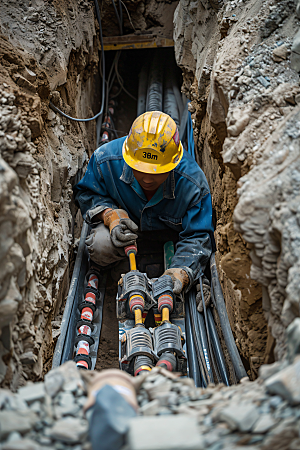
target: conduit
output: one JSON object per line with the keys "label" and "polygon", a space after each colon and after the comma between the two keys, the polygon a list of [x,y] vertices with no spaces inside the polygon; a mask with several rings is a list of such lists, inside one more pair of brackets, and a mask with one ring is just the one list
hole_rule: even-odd
{"label": "conduit", "polygon": [[230,325],[227,313],[224,299],[222,290],[218,276],[215,258],[215,254],[213,253],[210,260],[210,267],[212,279],[212,291],[216,307],[220,320],[222,331],[224,338],[225,343],[237,377],[238,381],[242,378],[247,376],[247,375],[236,346]]}

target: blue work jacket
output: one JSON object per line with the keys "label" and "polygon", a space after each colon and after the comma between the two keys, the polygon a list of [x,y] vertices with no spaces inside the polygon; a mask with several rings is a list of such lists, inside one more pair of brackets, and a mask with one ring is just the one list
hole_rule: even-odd
{"label": "blue work jacket", "polygon": [[166,229],[170,228],[179,232],[179,241],[176,246],[176,251],[172,261],[171,268],[185,268],[189,275],[191,286],[196,278],[202,273],[209,259],[214,244],[212,218],[212,208],[211,197],[208,184],[204,174],[193,158],[185,150],[181,161],[170,174],[166,181],[160,186],[153,197],[148,201],[141,187],[135,178],[132,170],[125,162],[122,156],[122,147],[125,137],[112,141],[98,148],[93,154],[89,162],[86,173],[82,179],[74,188],[75,201],[80,208],[85,221],[91,225],[93,217],[109,207],[114,209],[119,208],[126,210],[129,216],[139,227],[140,231]]}

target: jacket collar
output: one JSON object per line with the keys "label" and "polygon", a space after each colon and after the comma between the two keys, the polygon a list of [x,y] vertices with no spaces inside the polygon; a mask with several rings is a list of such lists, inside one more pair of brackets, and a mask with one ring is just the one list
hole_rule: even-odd
{"label": "jacket collar", "polygon": [[[171,171],[169,176],[165,182],[164,181],[163,190],[163,198],[171,199],[175,199],[175,178],[174,171]],[[133,172],[130,166],[129,167],[125,161],[124,160],[124,164],[122,173],[119,179],[127,184],[132,185],[134,178]]]}

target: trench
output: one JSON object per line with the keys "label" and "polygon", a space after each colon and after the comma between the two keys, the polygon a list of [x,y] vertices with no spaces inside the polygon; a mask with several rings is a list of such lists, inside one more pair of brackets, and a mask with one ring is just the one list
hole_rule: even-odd
{"label": "trench", "polygon": [[[33,59],[21,63],[22,56],[18,56],[17,61],[23,74],[26,66],[38,72],[36,86],[42,103],[33,113],[43,117],[32,122],[32,145],[36,147],[36,158],[41,164],[50,178],[42,180],[45,186],[38,195],[48,195],[50,186],[50,199],[45,199],[49,206],[46,213],[41,207],[38,219],[34,218],[30,232],[34,240],[45,216],[53,218],[50,228],[58,227],[50,238],[39,238],[43,244],[31,253],[37,259],[44,252],[49,255],[38,275],[36,287],[33,280],[37,270],[37,262],[27,270],[27,278],[22,274],[21,294],[26,300],[14,320],[15,333],[13,346],[17,351],[17,360],[13,360],[11,348],[4,351],[3,361],[8,364],[15,361],[7,376],[7,385],[12,382],[15,366],[23,384],[27,379],[40,380],[51,366],[54,349],[61,331],[61,323],[65,309],[68,287],[71,280],[82,226],[82,219],[70,197],[70,187],[80,180],[86,167],[86,155],[90,156],[97,146],[97,136],[96,123],[81,124],[70,122],[49,110],[48,98],[51,90],[45,81],[46,75],[41,75]],[[237,181],[229,167],[224,165],[221,153],[224,140],[224,121],[220,128],[211,126],[207,103],[209,88],[209,76],[204,79],[204,86],[196,88],[195,68],[187,69],[176,49],[181,69],[176,69],[181,89],[191,101],[189,108],[193,122],[197,161],[207,177],[213,196],[218,251],[217,264],[231,326],[244,366],[253,380],[257,375],[259,366],[264,362],[273,362],[275,341],[263,315],[261,285],[250,280],[250,247],[240,234],[234,231],[232,215],[237,202]],[[97,65],[101,55],[98,49],[97,31],[92,38],[93,46],[78,46],[68,54],[68,75],[64,83],[57,85],[51,99],[68,114],[77,109],[79,117],[90,117],[99,110],[101,103],[101,71]],[[116,282],[108,277],[103,313],[103,320],[97,365],[98,369],[118,367],[118,323],[115,313]],[[167,59],[174,56],[174,48],[122,50],[118,68],[126,89],[137,99],[139,74],[145,62],[157,52],[165,53]],[[137,101],[123,91],[115,99],[113,119],[116,137],[126,136],[137,114]],[[154,20],[148,10],[143,31],[133,35],[128,15],[124,14],[124,34],[140,38],[159,31],[158,35],[172,37],[172,19],[176,4],[167,4],[163,8],[171,8],[169,13]],[[13,59],[6,54],[4,59],[6,68],[11,66],[11,76],[18,80],[18,90],[24,88],[26,94],[18,94],[16,102],[17,106],[34,104],[29,93],[32,86],[16,73],[17,69]],[[103,4],[104,21],[103,32],[105,37],[116,37],[120,31],[111,4]],[[69,174],[70,153],[62,162],[60,152],[61,143],[65,149],[80,148],[81,153]],[[22,230],[16,236],[16,244],[21,243],[25,257],[29,262],[30,246],[24,237],[27,233]],[[116,51],[106,51],[107,75],[110,71]],[[45,345],[43,333],[48,337],[49,330],[53,338],[50,345]],[[9,341],[11,335],[6,325],[3,332],[4,340]],[[42,135],[42,119],[46,125],[48,136]],[[49,141],[55,151],[46,155]],[[94,10],[89,9],[91,23],[95,20]],[[28,195],[26,183],[21,180],[21,186]],[[19,358],[24,352],[26,356],[22,364]],[[182,37],[174,39],[177,46]],[[66,141],[62,136],[63,132],[68,135]],[[19,384],[15,375],[14,387]],[[129,8],[129,14],[134,15],[134,11]],[[207,9],[213,17],[210,5]],[[33,199],[36,194],[33,183]],[[39,209],[32,203],[32,209]],[[212,69],[205,66],[203,71]],[[36,302],[31,306],[32,297]],[[35,333],[39,335],[35,343]],[[60,187],[55,190],[55,183]]]}
{"label": "trench", "polygon": [[[52,367],[56,367],[72,357],[79,367],[101,369],[119,367],[132,373],[137,361],[149,359],[144,350],[135,349],[131,357],[131,341],[139,333],[139,340],[143,339],[143,332],[132,320],[131,313],[121,312],[120,300],[117,300],[117,320],[115,312],[115,303],[116,293],[120,294],[117,282],[116,274],[112,275],[103,270],[87,275],[96,278],[96,285],[88,292],[89,278],[84,284],[84,277],[89,265],[84,244],[84,240],[89,232],[85,224],[82,229],[70,290],[62,319],[61,332],[56,345]],[[108,52],[105,62],[108,78],[106,90],[105,113],[97,122],[97,142],[100,146],[118,137],[126,136],[135,117],[148,110],[163,110],[173,118],[179,129],[179,136],[193,158],[195,158],[194,140],[187,100],[185,96],[180,94],[182,79],[180,71],[176,64],[173,48]],[[199,314],[196,305],[196,296],[194,288],[188,295],[184,305],[174,298],[174,310],[169,321],[160,319],[161,326],[157,326],[156,321],[149,325],[159,313],[152,305],[145,320],[146,329],[154,327],[153,333],[159,336],[165,327],[170,339],[164,350],[169,356],[168,348],[174,352],[172,358],[174,368],[193,378],[197,386],[205,387],[211,382],[224,382],[228,385],[236,382],[243,377],[246,373],[234,342],[217,273],[213,255],[207,271],[208,281],[211,285],[211,295],[215,309],[210,307]],[[163,272],[163,265],[159,263],[162,257],[162,245],[170,244],[159,235],[155,238],[143,238],[148,249],[138,257],[143,275],[139,272],[151,285],[150,278],[159,277]],[[150,368],[157,359],[151,359],[154,350],[150,350]],[[160,252],[154,250],[156,242],[161,242]],[[94,298],[92,309],[88,307],[91,294]],[[176,345],[172,334],[176,334],[181,329]],[[125,344],[119,337],[126,335]],[[74,358],[74,345],[76,354]]]}

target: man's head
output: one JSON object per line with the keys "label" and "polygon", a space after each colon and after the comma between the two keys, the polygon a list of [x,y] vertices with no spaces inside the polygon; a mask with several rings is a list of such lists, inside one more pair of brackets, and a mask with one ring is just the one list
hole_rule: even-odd
{"label": "man's head", "polygon": [[183,148],[179,138],[179,133],[176,124],[172,118],[166,114],[158,111],[147,112],[138,117],[134,122],[132,126],[129,134],[123,144],[123,157],[125,161],[135,172],[139,172],[155,176],[147,184],[152,184],[158,175],[165,175],[174,169],[179,163],[183,155]]}
{"label": "man's head", "polygon": [[161,184],[168,178],[169,174],[169,172],[164,173],[160,174],[150,174],[138,171],[134,169],[133,168],[133,172],[134,176],[142,188],[146,191],[156,191]]}

